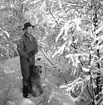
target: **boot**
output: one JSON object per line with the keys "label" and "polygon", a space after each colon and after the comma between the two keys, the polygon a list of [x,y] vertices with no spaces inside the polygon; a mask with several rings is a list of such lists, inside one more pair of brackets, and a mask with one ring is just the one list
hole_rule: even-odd
{"label": "boot", "polygon": [[30,93],[32,93],[32,89],[31,78],[29,76],[29,80],[28,89],[28,93],[32,94]]}
{"label": "boot", "polygon": [[28,98],[28,86],[23,86],[23,97]]}

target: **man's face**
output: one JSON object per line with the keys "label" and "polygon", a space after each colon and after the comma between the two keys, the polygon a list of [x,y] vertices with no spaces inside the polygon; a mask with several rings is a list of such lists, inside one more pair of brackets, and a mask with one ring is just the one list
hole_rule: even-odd
{"label": "man's face", "polygon": [[33,28],[32,27],[28,27],[27,29],[27,33],[31,35],[33,34]]}

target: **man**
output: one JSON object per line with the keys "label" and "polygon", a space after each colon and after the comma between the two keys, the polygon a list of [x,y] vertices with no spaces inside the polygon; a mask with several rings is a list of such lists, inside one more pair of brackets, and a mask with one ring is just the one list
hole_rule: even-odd
{"label": "man", "polygon": [[30,87],[30,85],[31,85],[29,81],[30,73],[30,66],[34,65],[35,67],[35,56],[38,51],[38,47],[35,37],[32,36],[34,26],[33,26],[28,22],[24,24],[24,29],[23,27],[24,33],[24,34],[18,42],[17,47],[18,52],[20,56],[20,58],[21,72],[23,77],[22,81],[23,85],[23,95],[26,99],[28,96],[28,87]]}

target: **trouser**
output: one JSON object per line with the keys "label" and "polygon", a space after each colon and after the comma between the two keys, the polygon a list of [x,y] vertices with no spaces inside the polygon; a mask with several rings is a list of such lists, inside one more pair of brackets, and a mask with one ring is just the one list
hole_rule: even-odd
{"label": "trouser", "polygon": [[[23,79],[22,80],[23,86],[27,86],[30,85],[30,66],[31,66],[29,62],[27,62],[29,61],[24,58],[20,58],[21,70],[22,75]],[[34,63],[34,65],[35,65],[35,64]]]}

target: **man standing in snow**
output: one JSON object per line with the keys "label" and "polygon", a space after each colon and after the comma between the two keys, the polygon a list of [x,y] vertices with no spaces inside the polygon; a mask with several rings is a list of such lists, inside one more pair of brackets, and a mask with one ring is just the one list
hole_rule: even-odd
{"label": "man standing in snow", "polygon": [[24,24],[24,29],[23,27],[24,33],[24,34],[18,42],[17,47],[17,48],[20,58],[21,72],[23,77],[22,81],[23,85],[23,95],[26,99],[28,96],[28,87],[31,85],[29,81],[30,73],[30,66],[34,65],[35,67],[35,56],[38,51],[38,47],[35,37],[33,37],[33,34],[32,36],[34,26],[31,25],[30,22],[28,22]]}

